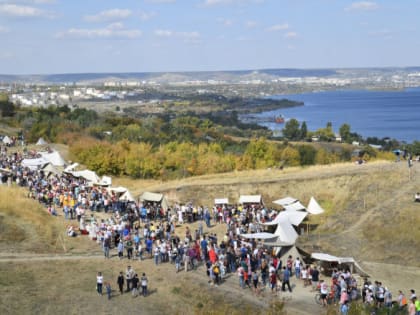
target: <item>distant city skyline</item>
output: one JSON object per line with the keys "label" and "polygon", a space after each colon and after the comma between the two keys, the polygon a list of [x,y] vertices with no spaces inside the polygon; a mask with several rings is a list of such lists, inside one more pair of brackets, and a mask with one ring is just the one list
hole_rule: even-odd
{"label": "distant city skyline", "polygon": [[342,68],[419,66],[420,44],[420,20],[417,15],[420,10],[420,0],[391,1],[285,0],[130,0],[120,1],[102,0],[74,1],[54,0],[0,0],[0,74],[42,74],[65,73],[206,71],[281,68]]}

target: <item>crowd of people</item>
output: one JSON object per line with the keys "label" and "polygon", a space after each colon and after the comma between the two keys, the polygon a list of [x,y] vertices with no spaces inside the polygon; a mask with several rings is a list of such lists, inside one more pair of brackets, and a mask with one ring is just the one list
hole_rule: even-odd
{"label": "crowd of people", "polygon": [[[275,294],[279,291],[293,291],[292,278],[315,290],[320,290],[323,305],[327,305],[330,296],[338,303],[343,314],[347,314],[349,303],[359,297],[360,291],[364,303],[381,307],[389,307],[395,300],[388,289],[380,283],[365,282],[361,289],[349,270],[334,270],[329,287],[326,280],[320,279],[320,271],[315,265],[306,265],[300,257],[282,257],[254,239],[246,240],[241,238],[241,234],[259,232],[263,230],[261,223],[267,222],[275,218],[277,211],[269,210],[262,205],[215,205],[211,207],[196,206],[191,203],[183,205],[175,205],[165,211],[159,203],[135,202],[120,199],[117,193],[105,187],[88,185],[86,180],[67,173],[55,174],[46,172],[41,169],[31,169],[21,166],[23,158],[38,156],[35,152],[8,154],[6,147],[0,147],[0,174],[1,182],[28,187],[28,196],[43,204],[51,215],[56,216],[61,213],[69,222],[67,233],[70,237],[86,233],[102,247],[105,259],[111,259],[113,250],[117,259],[137,260],[152,259],[155,265],[166,263],[172,264],[177,272],[187,272],[196,270],[198,266],[204,266],[210,285],[217,287],[222,284],[227,274],[237,275],[240,289],[250,288],[258,296],[262,290],[268,290]],[[148,280],[144,272],[140,278],[129,265],[124,276],[121,271],[116,282],[121,294],[126,283],[126,290],[137,296],[140,289],[146,297]],[[104,285],[109,299],[111,296],[111,281],[104,282],[102,274],[97,273],[97,291],[101,296]],[[411,303],[419,310],[415,295],[410,297],[410,302],[404,303],[402,291],[398,297],[399,307],[411,309]],[[226,230],[221,240],[215,233],[209,233],[212,224],[224,224]],[[184,224],[183,235],[178,234],[178,227]],[[101,212],[108,214],[101,219],[95,214]],[[191,223],[195,223],[196,229],[190,230]],[[204,233],[204,226],[208,231]]]}

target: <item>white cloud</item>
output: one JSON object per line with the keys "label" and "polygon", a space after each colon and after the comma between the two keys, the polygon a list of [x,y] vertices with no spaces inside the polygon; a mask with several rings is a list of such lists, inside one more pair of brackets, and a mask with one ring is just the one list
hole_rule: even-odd
{"label": "white cloud", "polygon": [[54,16],[50,13],[44,10],[39,9],[35,7],[22,5],[12,4],[0,4],[0,15],[15,17],[50,17]]}
{"label": "white cloud", "polygon": [[234,5],[253,4],[257,4],[262,3],[265,1],[263,0],[205,0],[203,4],[205,5],[203,6],[208,6],[227,5]]}
{"label": "white cloud", "polygon": [[167,38],[174,38],[181,39],[185,42],[192,43],[197,43],[201,42],[201,37],[200,33],[196,31],[186,32],[180,32],[169,30],[168,30],[159,29],[154,31],[155,36]]}
{"label": "white cloud", "polygon": [[293,31],[292,31],[288,32],[283,36],[286,38],[290,38],[288,39],[295,38],[299,35],[295,32]]}
{"label": "white cloud", "polygon": [[123,23],[112,23],[105,28],[95,29],[88,29],[72,28],[64,32],[59,33],[55,36],[58,38],[69,38],[92,39],[135,39],[141,36],[142,34],[141,30],[131,29],[124,29]]}
{"label": "white cloud", "polygon": [[85,20],[90,22],[94,22],[113,21],[118,20],[125,19],[132,15],[132,11],[128,9],[119,9],[115,8],[117,9],[112,9],[99,12],[98,14],[85,16]]}
{"label": "white cloud", "polygon": [[58,2],[55,0],[0,0],[0,3],[10,3],[8,4],[16,3],[14,4],[21,3],[38,4],[52,4]]}
{"label": "white cloud", "polygon": [[348,11],[370,11],[375,10],[379,8],[379,6],[376,2],[370,1],[360,1],[358,2],[354,2],[349,6],[345,9]]}
{"label": "white cloud", "polygon": [[174,32],[170,30],[155,30],[154,33],[156,36],[161,37],[169,37],[173,36]]}
{"label": "white cloud", "polygon": [[285,24],[279,24],[273,25],[267,28],[266,31],[280,31],[289,29],[289,24],[287,23],[283,23]]}
{"label": "white cloud", "polygon": [[154,12],[150,12],[140,11],[138,14],[138,15],[140,18],[140,20],[145,21],[149,20],[155,16],[157,14]]}
{"label": "white cloud", "polygon": [[250,20],[251,21],[247,21],[245,25],[247,26],[245,27],[252,28],[256,27],[258,23],[256,21]]}
{"label": "white cloud", "polygon": [[229,19],[221,18],[220,19],[219,17],[218,22],[224,25],[225,26],[231,26],[233,23],[233,21]]}

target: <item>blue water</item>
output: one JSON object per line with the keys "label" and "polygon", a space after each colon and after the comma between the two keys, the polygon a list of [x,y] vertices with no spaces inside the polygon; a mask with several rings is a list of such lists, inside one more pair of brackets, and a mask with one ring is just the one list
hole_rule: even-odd
{"label": "blue water", "polygon": [[[281,114],[287,119],[294,118],[301,122],[306,121],[309,130],[313,131],[326,126],[328,122],[332,123],[334,131],[338,133],[340,126],[345,123],[350,124],[352,132],[356,132],[364,137],[376,137],[380,138],[389,137],[402,141],[411,142],[420,139],[420,88],[412,88],[400,91],[377,91],[355,90],[341,90],[317,92],[298,94],[272,96],[272,98],[285,98],[298,101],[303,101],[305,105],[303,106],[272,111],[259,114],[264,117],[274,117]],[[282,129],[284,125],[269,122],[261,124],[273,130]]]}

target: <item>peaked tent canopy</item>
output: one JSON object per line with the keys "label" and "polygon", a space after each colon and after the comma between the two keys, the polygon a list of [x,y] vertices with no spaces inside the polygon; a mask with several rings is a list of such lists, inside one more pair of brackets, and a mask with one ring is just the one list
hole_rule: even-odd
{"label": "peaked tent canopy", "polygon": [[299,201],[295,201],[297,202],[288,205],[282,206],[286,209],[285,210],[289,211],[293,211],[306,210],[304,205],[302,205]]}
{"label": "peaked tent canopy", "polygon": [[65,165],[65,161],[64,160],[61,156],[58,151],[54,151],[50,153],[48,152],[39,152],[44,159],[50,163],[55,166],[63,166]]}
{"label": "peaked tent canopy", "polygon": [[112,184],[112,178],[108,176],[103,175],[101,179],[98,184],[102,186],[111,186]]}
{"label": "peaked tent canopy", "polygon": [[274,234],[279,237],[278,240],[284,243],[293,244],[295,244],[296,240],[298,237],[298,235],[288,219],[282,219],[278,224],[276,230]]}
{"label": "peaked tent canopy", "polygon": [[248,203],[258,204],[262,203],[262,196],[260,195],[241,195],[239,199],[239,203],[241,204]]}
{"label": "peaked tent canopy", "polygon": [[154,202],[160,202],[161,204],[161,206],[166,212],[169,207],[166,199],[163,194],[149,192],[145,192],[140,196],[140,200]]}
{"label": "peaked tent canopy", "polygon": [[36,145],[47,145],[48,144],[41,136],[36,143]]}
{"label": "peaked tent canopy", "polygon": [[295,201],[299,201],[298,200],[292,197],[287,197],[273,201],[273,203],[283,206],[283,207],[291,204],[297,202]]}
{"label": "peaked tent canopy", "polygon": [[311,197],[310,201],[306,210],[311,214],[313,214],[315,215],[323,213],[325,211],[317,202],[314,197]]}
{"label": "peaked tent canopy", "polygon": [[50,163],[49,163],[41,169],[43,170],[43,171],[48,174],[52,174],[57,175],[61,174],[61,173],[55,166]]}
{"label": "peaked tent canopy", "polygon": [[12,141],[7,135],[3,137],[2,142],[7,145],[12,143]]}
{"label": "peaked tent canopy", "polygon": [[289,220],[290,223],[296,226],[297,226],[302,223],[303,219],[304,220],[308,213],[303,211],[282,211],[277,214],[277,215],[275,219],[269,222],[263,223],[261,224],[266,225],[276,225],[280,223],[282,221]]}
{"label": "peaked tent canopy", "polygon": [[108,191],[112,193],[113,192],[118,194],[122,194],[126,192],[128,189],[124,187],[120,186],[116,187],[111,187],[107,188]]}
{"label": "peaked tent canopy", "polygon": [[79,163],[74,163],[70,165],[65,168],[64,171],[66,173],[71,173],[78,165],[79,167]]}
{"label": "peaked tent canopy", "polygon": [[120,197],[119,200],[122,201],[135,202],[135,200],[129,191],[130,190],[126,190]]}
{"label": "peaked tent canopy", "polygon": [[264,232],[261,232],[257,233],[241,234],[240,236],[244,238],[251,239],[264,239],[262,240],[271,239],[276,239],[277,237],[275,234],[271,233]]}
{"label": "peaked tent canopy", "polygon": [[80,177],[85,179],[88,183],[93,185],[94,184],[98,183],[100,179],[94,171],[86,170],[82,170],[84,171],[75,171],[70,173],[75,177]]}
{"label": "peaked tent canopy", "polygon": [[35,170],[39,168],[40,167],[42,167],[49,163],[48,161],[41,157],[41,158],[30,159],[26,159],[22,160],[21,164],[23,167],[27,167],[32,170]]}
{"label": "peaked tent canopy", "polygon": [[324,269],[327,273],[331,272],[331,264],[337,263],[341,265],[344,264],[348,266],[352,272],[356,271],[359,275],[364,276],[369,276],[362,268],[353,257],[339,257],[324,253],[312,253],[311,258],[321,262],[321,266],[323,263],[324,267]]}

